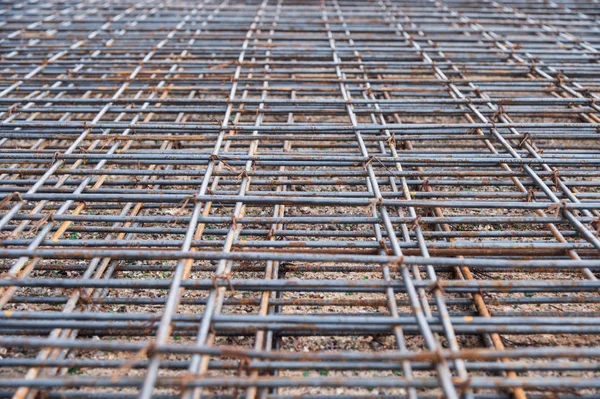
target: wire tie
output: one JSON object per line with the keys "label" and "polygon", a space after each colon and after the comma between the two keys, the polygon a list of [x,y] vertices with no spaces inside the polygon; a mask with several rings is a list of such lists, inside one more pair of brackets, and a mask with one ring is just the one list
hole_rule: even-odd
{"label": "wire tie", "polygon": [[13,192],[4,198],[0,204],[0,209],[4,208],[7,204],[15,199],[17,199],[19,203],[24,201],[20,193],[18,192]]}
{"label": "wire tie", "polygon": [[381,208],[383,202],[383,198],[377,198],[375,199],[365,207],[365,213],[371,213],[375,210],[377,210]]}
{"label": "wire tie", "polygon": [[420,216],[422,215],[418,215],[412,223],[409,229],[411,231],[412,231],[418,226],[420,226],[420,222],[422,217]]}
{"label": "wire tie", "polygon": [[211,154],[209,157],[209,161],[216,162],[214,161],[219,161],[223,166],[225,168],[229,171],[232,172],[237,172],[237,170],[232,166],[225,161],[224,158],[216,154]]}
{"label": "wire tie", "polygon": [[48,222],[54,223],[54,214],[53,212],[43,216],[43,217],[30,228],[29,233],[36,234],[37,234],[41,227],[47,223]]}
{"label": "wire tie", "polygon": [[52,159],[52,163],[56,163],[63,154],[62,153],[57,151],[58,152],[55,152]]}
{"label": "wire tie", "polygon": [[79,294],[79,302],[80,302],[86,305],[89,305],[94,311],[98,311],[98,307],[96,305],[93,301],[91,297],[86,294],[85,289],[78,289],[77,291]]}
{"label": "wire tie", "polygon": [[363,163],[363,169],[365,169],[366,170],[371,164],[372,166],[373,161],[375,158],[375,156],[369,156],[367,160]]}
{"label": "wire tie", "polygon": [[600,216],[599,216],[592,220],[591,225],[596,231],[596,232],[595,236],[598,237],[600,236]]}
{"label": "wire tie", "polygon": [[389,263],[388,264],[388,265],[398,267],[404,265],[404,255],[401,255]]}
{"label": "wire tie", "polygon": [[392,133],[390,137],[387,140],[387,144],[392,148],[396,148],[396,138],[395,133]]}
{"label": "wire tie", "polygon": [[429,292],[433,292],[437,290],[438,290],[442,293],[446,292],[445,291],[440,280],[439,279],[429,285]]}
{"label": "wire tie", "polygon": [[554,191],[557,192],[558,190],[560,179],[559,181],[560,176],[559,175],[560,173],[558,169],[554,169],[551,177],[554,185]]}
{"label": "wire tie", "polygon": [[504,110],[502,105],[498,105],[498,108],[494,113],[492,117],[492,119],[496,119],[497,120],[504,114]]}
{"label": "wire tie", "polygon": [[457,382],[454,383],[456,387],[462,390],[466,390],[470,388],[471,388],[471,383],[472,381],[471,376],[466,376],[468,377],[461,379],[455,381]]}
{"label": "wire tie", "polygon": [[535,200],[536,198],[535,192],[534,191],[532,187],[529,187],[527,191],[527,195],[526,202],[531,202]]}
{"label": "wire tie", "polygon": [[[198,197],[197,194],[189,194],[179,203],[181,204],[173,216],[177,218],[180,217],[190,201],[194,201],[192,202],[196,205]],[[173,220],[174,224],[175,220]]]}
{"label": "wire tie", "polygon": [[232,293],[233,295],[235,292],[235,290],[232,284],[231,280],[232,276],[232,272],[230,272],[220,275],[214,275],[212,279],[215,290],[219,290],[219,285],[217,281],[222,280],[226,281],[228,286]]}
{"label": "wire tie", "polygon": [[215,118],[214,118],[211,120],[220,126],[219,128],[219,132],[222,131],[223,127],[223,123],[222,121]]}
{"label": "wire tie", "polygon": [[562,201],[552,204],[548,207],[548,211],[554,213],[555,217],[557,217],[561,214],[564,214],[567,210],[568,206],[566,200],[562,200]]}
{"label": "wire tie", "polygon": [[245,178],[249,180],[250,180],[250,178],[248,174],[246,169],[245,168],[237,175],[236,180],[237,181],[239,181]]}
{"label": "wire tie", "polygon": [[378,241],[379,247],[379,249],[385,251],[387,254],[388,248],[384,239],[383,238]]}
{"label": "wire tie", "polygon": [[555,82],[557,86],[564,83],[565,80],[562,71],[560,71],[556,74],[555,78]]}
{"label": "wire tie", "polygon": [[537,67],[535,59],[532,59],[531,62],[529,70],[529,74],[534,74],[535,72],[535,68]]}
{"label": "wire tie", "polygon": [[531,133],[525,133],[523,138],[519,144],[519,146],[517,147],[521,148],[523,147],[525,143],[527,143],[532,146],[533,144],[533,140],[531,135],[529,134]]}

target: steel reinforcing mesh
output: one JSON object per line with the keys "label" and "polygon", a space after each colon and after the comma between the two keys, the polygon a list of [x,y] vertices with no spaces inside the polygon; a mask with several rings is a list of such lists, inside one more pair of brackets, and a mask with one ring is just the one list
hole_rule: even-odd
{"label": "steel reinforcing mesh", "polygon": [[495,1],[329,0],[201,1],[31,0],[0,2],[0,397],[15,398],[355,398],[583,398],[600,396],[600,6],[597,1]]}

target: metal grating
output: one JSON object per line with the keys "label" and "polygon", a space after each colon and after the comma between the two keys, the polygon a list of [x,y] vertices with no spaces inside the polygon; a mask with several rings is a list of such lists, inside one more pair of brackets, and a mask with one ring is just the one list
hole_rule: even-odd
{"label": "metal grating", "polygon": [[598,397],[600,393],[600,238],[600,18],[599,1],[375,1],[328,0],[212,1],[1,1],[0,22],[0,228],[2,232],[0,255],[0,398],[257,398],[446,397],[485,398]]}

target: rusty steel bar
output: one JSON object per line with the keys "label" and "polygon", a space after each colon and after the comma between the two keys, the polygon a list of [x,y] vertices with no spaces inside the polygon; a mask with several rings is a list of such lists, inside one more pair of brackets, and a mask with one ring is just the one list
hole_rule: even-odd
{"label": "rusty steel bar", "polygon": [[596,0],[416,0],[138,0],[134,2],[57,0],[4,1],[0,10],[0,398],[158,398],[271,399],[438,398],[591,398],[600,396],[600,3]]}

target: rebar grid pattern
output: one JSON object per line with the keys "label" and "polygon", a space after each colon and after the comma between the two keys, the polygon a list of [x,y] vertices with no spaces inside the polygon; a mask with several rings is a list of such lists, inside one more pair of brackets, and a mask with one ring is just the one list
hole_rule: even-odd
{"label": "rebar grid pattern", "polygon": [[597,397],[600,392],[600,298],[599,293],[600,165],[600,8],[597,0],[560,2],[375,0],[149,1],[50,1],[2,2],[0,29],[0,205],[2,238],[0,272],[0,398],[252,398],[449,397],[482,398]]}

